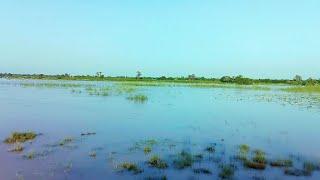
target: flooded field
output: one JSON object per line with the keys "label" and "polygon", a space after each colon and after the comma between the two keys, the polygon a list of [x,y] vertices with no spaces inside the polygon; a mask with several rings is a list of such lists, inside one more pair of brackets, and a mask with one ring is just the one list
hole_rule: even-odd
{"label": "flooded field", "polygon": [[51,81],[10,80],[0,79],[0,179],[8,180],[15,179],[69,179],[73,180],[86,179],[253,179],[320,179],[320,141],[316,138],[320,137],[320,94],[297,93],[282,91],[283,86],[236,86],[214,85],[210,86],[179,84],[143,84],[111,82]]}

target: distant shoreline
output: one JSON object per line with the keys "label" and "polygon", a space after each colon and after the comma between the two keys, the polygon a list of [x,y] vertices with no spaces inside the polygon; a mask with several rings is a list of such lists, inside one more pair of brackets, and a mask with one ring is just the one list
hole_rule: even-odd
{"label": "distant shoreline", "polygon": [[276,84],[299,85],[320,85],[320,80],[310,79],[304,80],[299,76],[297,76],[291,80],[289,79],[253,79],[241,76],[242,75],[236,76],[224,76],[220,78],[213,78],[197,77],[193,74],[186,77],[168,77],[164,76],[158,77],[144,77],[140,75],[136,77],[116,76],[118,77],[105,76],[101,73],[96,73],[98,74],[94,76],[90,75],[75,75],[75,76],[68,74],[56,75],[34,74],[20,74],[4,73],[0,73],[0,78],[13,79],[20,79],[43,80],[62,80],[85,81],[119,81],[142,82],[150,82],[181,83],[192,83],[213,84],[211,83],[220,84],[235,84],[244,85],[267,84]]}

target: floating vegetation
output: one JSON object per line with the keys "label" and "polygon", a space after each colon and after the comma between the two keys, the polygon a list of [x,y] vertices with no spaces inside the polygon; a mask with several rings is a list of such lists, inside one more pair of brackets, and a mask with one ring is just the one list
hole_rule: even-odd
{"label": "floating vegetation", "polygon": [[266,168],[266,164],[256,162],[248,160],[247,159],[244,163],[245,167],[258,170],[264,170]]}
{"label": "floating vegetation", "polygon": [[7,151],[12,152],[22,152],[24,149],[23,145],[21,143],[18,143],[14,144],[13,148],[12,148]]}
{"label": "floating vegetation", "polygon": [[31,150],[27,153],[23,155],[23,158],[30,160],[40,157],[38,158],[44,158],[48,156],[49,154],[53,152],[50,148],[49,150],[45,150],[37,152],[35,150]]}
{"label": "floating vegetation", "polygon": [[73,142],[74,140],[74,138],[72,137],[67,137],[65,138],[59,142],[60,147],[61,146],[65,146],[65,145]]}
{"label": "floating vegetation", "polygon": [[203,168],[195,168],[197,169],[193,169],[193,172],[196,174],[212,174],[212,173],[209,169]]}
{"label": "floating vegetation", "polygon": [[29,152],[26,154],[22,156],[25,158],[31,160],[35,158],[36,156],[36,152],[33,150]]}
{"label": "floating vegetation", "polygon": [[134,174],[138,174],[143,172],[144,171],[140,169],[136,164],[128,162],[126,162],[124,163],[119,165],[119,169],[120,168],[123,170],[130,171],[128,172],[133,172]]}
{"label": "floating vegetation", "polygon": [[23,143],[27,141],[35,139],[37,136],[37,134],[33,132],[13,132],[8,138],[3,141],[8,144],[19,143]]}
{"label": "floating vegetation", "polygon": [[158,156],[155,155],[153,156],[149,159],[148,164],[152,167],[160,169],[166,169],[168,167],[167,163],[158,157]]}
{"label": "floating vegetation", "polygon": [[136,95],[127,97],[128,100],[133,101],[139,103],[143,103],[147,101],[148,99],[148,97],[144,95],[140,94]]}
{"label": "floating vegetation", "polygon": [[206,147],[205,150],[206,151],[210,153],[214,153],[215,151],[215,146],[208,146],[210,147]]}
{"label": "floating vegetation", "polygon": [[183,169],[189,167],[191,167],[194,161],[193,160],[193,155],[192,157],[191,153],[184,151],[183,151],[179,153],[177,157],[174,161],[174,163],[175,167],[179,169]]}
{"label": "floating vegetation", "polygon": [[274,160],[270,162],[270,165],[274,167],[292,167],[293,165],[293,161],[289,159],[276,159],[278,160]]}
{"label": "floating vegetation", "polygon": [[94,158],[98,155],[97,154],[95,151],[91,151],[90,153],[89,151],[89,156],[93,158]]}
{"label": "floating vegetation", "polygon": [[318,166],[311,162],[308,161],[303,163],[303,167],[304,171],[305,171],[311,174],[311,173],[319,168]]}
{"label": "floating vegetation", "polygon": [[239,146],[239,151],[236,158],[240,160],[246,161],[247,159],[248,154],[250,150],[250,147],[248,145],[244,144],[243,144]]}
{"label": "floating vegetation", "polygon": [[221,170],[219,174],[219,177],[223,179],[230,179],[234,176],[234,172],[235,170],[234,166],[230,165],[222,165],[220,166]]}
{"label": "floating vegetation", "polygon": [[146,146],[144,149],[144,153],[147,154],[149,154],[152,150],[153,149],[149,146]]}
{"label": "floating vegetation", "polygon": [[258,150],[254,151],[255,156],[253,157],[253,161],[257,163],[264,164],[266,164],[266,161],[265,152],[264,152],[261,150]]}
{"label": "floating vegetation", "polygon": [[96,133],[94,132],[84,132],[86,133],[81,133],[81,136],[85,136],[96,135]]}

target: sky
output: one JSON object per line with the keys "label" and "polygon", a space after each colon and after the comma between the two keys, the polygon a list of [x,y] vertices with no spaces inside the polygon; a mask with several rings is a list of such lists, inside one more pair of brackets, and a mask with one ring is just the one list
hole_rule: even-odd
{"label": "sky", "polygon": [[46,0],[2,0],[0,4],[0,72],[59,74],[63,73],[80,74],[94,74],[99,71],[111,76],[134,76],[137,70],[141,71],[143,76],[186,76],[191,73],[199,76],[212,77],[231,76],[240,74],[254,78],[290,78],[298,74],[305,78],[311,77],[320,79],[320,0],[115,0]]}

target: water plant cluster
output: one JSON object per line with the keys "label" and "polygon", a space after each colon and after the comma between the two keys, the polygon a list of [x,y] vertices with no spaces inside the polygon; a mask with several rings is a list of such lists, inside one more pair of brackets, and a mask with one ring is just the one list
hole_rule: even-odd
{"label": "water plant cluster", "polygon": [[[197,145],[197,149],[187,148],[184,142],[175,141],[167,139],[162,140],[148,139],[146,140],[138,141],[128,148],[128,152],[122,152],[127,159],[119,161],[115,158],[121,156],[121,152],[114,152],[104,153],[108,156],[99,156],[98,152],[103,151],[103,148],[95,148],[88,152],[88,156],[94,159],[106,157],[106,160],[111,157],[111,163],[115,165],[115,173],[128,173],[134,176],[142,176],[150,178],[160,177],[162,179],[169,179],[166,175],[166,170],[168,169],[177,171],[177,174],[181,170],[192,172],[196,176],[207,176],[218,177],[222,179],[231,179],[237,176],[237,172],[246,171],[263,171],[267,168],[279,168],[283,170],[283,175],[290,176],[299,176],[308,177],[312,176],[313,172],[320,170],[320,161],[302,160],[298,160],[291,156],[279,158],[275,158],[261,149],[255,149],[246,144],[242,144],[235,147],[231,152],[235,152],[234,155],[227,155],[225,152],[225,145],[221,142],[215,142],[204,145]],[[79,133],[79,137],[66,137],[52,144],[45,144],[44,147],[49,148],[42,151],[36,151],[33,149],[22,155],[22,159],[31,160],[49,156],[61,148],[68,148],[77,147],[81,148],[81,141],[76,140],[83,138],[96,135],[96,132]],[[31,132],[14,132],[2,142],[9,144],[22,143],[34,140],[38,134]],[[153,169],[161,171],[161,175],[154,176],[149,174],[149,169]],[[132,156],[141,157],[140,160],[128,158],[128,153]],[[72,165],[66,167],[66,172],[72,171]],[[145,154],[142,156],[135,156],[141,153]],[[216,168],[211,167],[215,164]]]}

